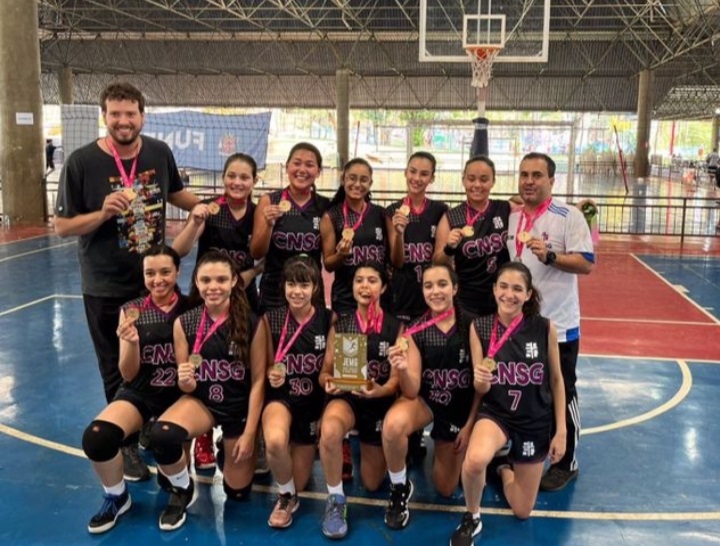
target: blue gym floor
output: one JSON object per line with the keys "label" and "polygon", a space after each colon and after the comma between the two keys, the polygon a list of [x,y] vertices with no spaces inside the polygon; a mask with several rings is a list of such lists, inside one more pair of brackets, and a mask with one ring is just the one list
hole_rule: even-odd
{"label": "blue gym floor", "polygon": [[[104,405],[101,384],[84,317],[74,242],[46,236],[0,245],[0,468],[0,545],[168,544],[243,545],[330,543],[320,532],[325,486],[319,463],[290,530],[272,531],[266,523],[274,498],[269,477],[258,481],[250,503],[226,503],[218,475],[201,477],[200,499],[191,509],[187,524],[176,532],[160,532],[156,521],[166,498],[153,481],[129,485],[134,508],[107,534],[93,537],[86,532],[87,521],[101,505],[101,487],[79,447],[83,429]],[[714,405],[720,389],[719,362],[581,355],[578,367],[584,433],[579,447],[580,475],[564,492],[540,493],[534,514],[523,523],[512,516],[492,482],[483,495],[484,531],[475,544],[492,545],[717,545],[720,541],[720,422]],[[428,481],[432,450],[423,465],[410,470],[416,485],[409,528],[398,532],[388,530],[381,519],[387,493],[366,494],[356,481],[345,488],[351,499],[347,545],[374,544],[445,545],[463,510],[461,489],[450,500],[437,497]],[[691,298],[717,318],[720,314],[718,296],[720,260],[643,255],[642,261],[673,284],[684,284]],[[181,284],[186,291],[193,260],[188,258]],[[720,326],[708,330],[708,344],[718,344]],[[683,323],[677,323],[677,345],[683,344]]]}

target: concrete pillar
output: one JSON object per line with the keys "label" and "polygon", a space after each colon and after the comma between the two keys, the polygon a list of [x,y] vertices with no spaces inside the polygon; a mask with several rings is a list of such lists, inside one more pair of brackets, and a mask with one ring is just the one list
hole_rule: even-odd
{"label": "concrete pillar", "polygon": [[636,150],[634,162],[634,174],[636,178],[647,177],[650,173],[649,150],[649,143],[652,114],[652,92],[653,78],[654,74],[649,70],[643,70],[640,74],[638,92],[637,120],[636,143]]}
{"label": "concrete pillar", "polygon": [[40,53],[38,35],[38,3],[34,0],[0,0],[0,102],[0,175],[2,179],[2,200],[3,212],[12,224],[44,225],[46,220],[44,172],[44,151],[40,70]]}
{"label": "concrete pillar", "polygon": [[720,142],[720,113],[716,113],[712,121],[711,149],[718,149]]}
{"label": "concrete pillar", "polygon": [[337,104],[336,108],[337,126],[337,145],[338,167],[340,170],[349,159],[349,85],[351,72],[346,69],[340,69],[336,71],[336,98]]}
{"label": "concrete pillar", "polygon": [[74,104],[73,91],[73,73],[71,68],[67,66],[63,66],[58,71],[58,80],[59,98],[60,104]]}

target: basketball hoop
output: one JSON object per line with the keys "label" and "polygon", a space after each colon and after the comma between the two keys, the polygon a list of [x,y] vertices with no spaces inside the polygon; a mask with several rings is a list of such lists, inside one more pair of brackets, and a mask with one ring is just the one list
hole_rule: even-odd
{"label": "basketball hoop", "polygon": [[479,88],[483,88],[487,87],[492,76],[492,66],[495,59],[503,48],[498,45],[484,45],[471,45],[464,47],[472,63],[473,76],[471,86]]}

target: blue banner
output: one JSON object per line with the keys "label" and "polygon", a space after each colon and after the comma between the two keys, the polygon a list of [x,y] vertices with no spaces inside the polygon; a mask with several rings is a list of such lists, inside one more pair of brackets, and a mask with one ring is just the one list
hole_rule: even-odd
{"label": "blue banner", "polygon": [[147,113],[143,134],[165,141],[171,148],[179,167],[218,171],[222,171],[226,158],[233,153],[242,152],[251,155],[255,160],[259,170],[265,169],[271,112],[243,115],[224,115],[208,114],[191,111],[180,111],[169,113]]}

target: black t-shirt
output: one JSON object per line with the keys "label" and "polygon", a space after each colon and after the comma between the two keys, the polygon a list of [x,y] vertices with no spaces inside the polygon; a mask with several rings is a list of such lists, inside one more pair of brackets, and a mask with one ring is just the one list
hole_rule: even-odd
{"label": "black t-shirt", "polygon": [[[322,270],[321,259],[322,252],[320,230],[320,219],[330,203],[328,198],[314,193],[312,198],[301,207],[296,204],[290,195],[286,196],[292,208],[277,219],[272,231],[270,244],[266,258],[263,274],[260,283],[260,298],[262,306],[267,309],[284,305],[285,301],[284,292],[280,286],[280,282],[284,265],[287,260],[299,254],[306,254],[312,258],[320,271]],[[278,190],[269,194],[270,203],[276,205],[281,201],[284,190]]]}
{"label": "black t-shirt", "polygon": [[[232,258],[240,273],[253,267],[254,261],[250,253],[249,246],[251,241],[255,208],[255,203],[248,201],[245,214],[241,219],[235,219],[227,204],[220,205],[220,210],[217,214],[208,216],[203,232],[199,239],[198,244],[197,261],[210,250],[220,251]],[[251,307],[255,313],[258,309],[258,297],[256,285],[254,281],[246,289],[246,294]],[[210,198],[202,202],[207,203],[218,200],[216,198]]]}
{"label": "black t-shirt", "polygon": [[[393,312],[397,317],[407,321],[412,320],[420,316],[427,310],[422,291],[422,276],[424,269],[432,264],[437,227],[440,220],[449,208],[441,201],[428,200],[419,215],[411,210],[403,238],[404,244],[404,265],[401,269],[393,268],[392,286],[393,300]],[[393,216],[398,208],[403,205],[403,201],[397,201],[386,208],[389,217]]]}
{"label": "black t-shirt", "polygon": [[[458,286],[458,298],[463,308],[476,315],[495,313],[496,305],[492,292],[492,285],[499,267],[509,261],[507,242],[510,207],[509,202],[491,200],[485,213],[474,222],[474,236],[462,238],[454,258],[455,266],[459,281]],[[450,209],[448,217],[450,229],[463,228],[467,222],[467,202]],[[477,213],[470,210],[470,218]]]}
{"label": "black t-shirt", "polygon": [[[142,145],[139,155],[133,187],[137,197],[128,211],[108,220],[95,230],[78,238],[78,256],[80,264],[83,294],[102,297],[134,298],[143,288],[141,253],[150,246],[163,243],[165,238],[165,217],[168,195],[180,191],[183,187],[173,155],[166,143],[142,135]],[[105,197],[115,191],[122,191],[124,187],[113,156],[103,151],[96,141],[74,151],[64,164],[60,178],[56,209],[57,217],[68,218],[101,210]],[[130,174],[133,160],[122,160],[125,171]]]}
{"label": "black t-shirt", "polygon": [[[482,398],[482,409],[495,416],[503,423],[519,431],[532,432],[547,432],[553,423],[553,406],[549,380],[548,345],[549,324],[546,318],[538,316],[523,319],[517,331],[510,336],[493,358],[497,361],[497,368],[494,372],[490,390]],[[495,318],[492,314],[475,319],[473,325],[482,345],[484,354],[488,355],[489,343]],[[498,323],[497,340],[501,338],[506,329]]]}
{"label": "black t-shirt", "polygon": [[[338,314],[347,313],[356,309],[357,305],[352,293],[353,278],[358,264],[368,260],[377,262],[384,266],[386,262],[388,240],[387,236],[384,209],[372,203],[368,203],[362,222],[355,230],[351,252],[342,265],[336,270],[331,292],[332,310]],[[341,242],[345,221],[342,202],[330,208],[327,213],[332,223],[337,242]],[[358,213],[348,207],[348,226],[354,226],[360,217]]]}

